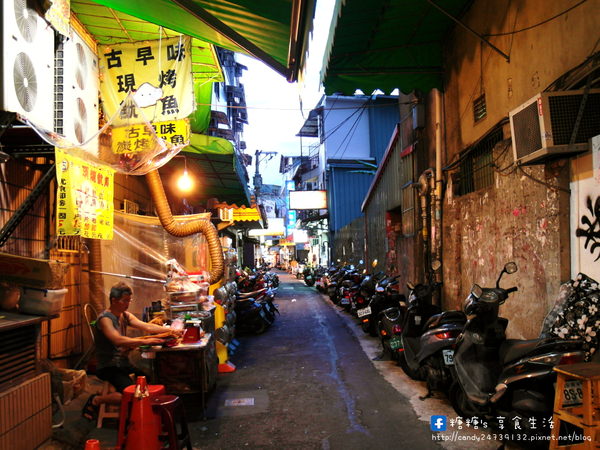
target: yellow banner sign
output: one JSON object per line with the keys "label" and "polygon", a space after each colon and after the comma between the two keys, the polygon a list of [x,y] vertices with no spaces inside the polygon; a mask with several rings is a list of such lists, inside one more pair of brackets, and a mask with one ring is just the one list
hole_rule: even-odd
{"label": "yellow banner sign", "polygon": [[[155,145],[152,132],[146,124],[134,124],[133,125],[122,127],[116,127],[112,129],[112,150],[114,154],[137,153],[145,151],[152,151]],[[157,137],[162,139],[166,142],[177,146],[188,143],[190,136],[190,127],[188,119],[182,119],[163,122],[152,123],[152,127]]]}
{"label": "yellow banner sign", "polygon": [[[146,120],[150,122],[157,122],[185,118],[195,110],[191,58],[191,39],[187,36],[159,40],[98,46],[102,100],[105,113],[111,119],[118,110],[121,115],[126,114],[131,108],[118,108],[122,101],[132,92],[135,101],[142,111]],[[124,120],[132,117],[119,117]]]}
{"label": "yellow banner sign", "polygon": [[114,208],[113,204],[114,188],[114,170],[94,165],[66,153],[60,149],[55,148],[58,186],[57,199],[57,232],[58,236],[77,235],[88,238],[99,239],[113,239],[113,220]]}

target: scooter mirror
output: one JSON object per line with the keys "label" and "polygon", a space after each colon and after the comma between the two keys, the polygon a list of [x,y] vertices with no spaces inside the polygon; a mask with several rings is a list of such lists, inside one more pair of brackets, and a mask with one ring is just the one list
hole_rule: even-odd
{"label": "scooter mirror", "polygon": [[408,282],[407,285],[407,287],[410,289],[408,290],[413,290],[415,287],[413,283],[412,282]]}
{"label": "scooter mirror", "polygon": [[441,261],[436,259],[432,262],[431,267],[433,271],[437,271],[441,266]]}
{"label": "scooter mirror", "polygon": [[510,262],[506,264],[504,270],[509,274],[515,273],[518,269],[517,264],[514,262]]}

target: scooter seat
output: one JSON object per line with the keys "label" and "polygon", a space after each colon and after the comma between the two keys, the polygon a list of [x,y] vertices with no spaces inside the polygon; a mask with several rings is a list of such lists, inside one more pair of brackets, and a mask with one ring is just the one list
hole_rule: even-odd
{"label": "scooter seat", "polygon": [[548,338],[544,339],[523,340],[513,339],[507,339],[501,344],[499,352],[499,357],[502,364],[505,364],[509,362],[514,361],[532,352],[539,347],[550,343],[556,339],[553,338]]}
{"label": "scooter seat", "polygon": [[237,294],[237,298],[240,299],[244,299],[252,297],[255,297],[262,293],[267,291],[267,288],[263,288],[258,290],[250,292],[245,292],[243,293],[241,292]]}
{"label": "scooter seat", "polygon": [[425,325],[425,329],[433,328],[437,327],[442,324],[451,323],[466,323],[466,318],[465,314],[461,311],[445,311],[429,318]]}

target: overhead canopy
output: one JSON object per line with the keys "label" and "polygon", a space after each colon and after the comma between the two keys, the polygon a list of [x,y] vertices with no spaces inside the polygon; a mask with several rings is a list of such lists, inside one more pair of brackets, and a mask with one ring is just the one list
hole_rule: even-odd
{"label": "overhead canopy", "polygon": [[[138,0],[94,0],[94,2],[152,23],[224,48],[251,55],[264,62],[291,81],[295,81],[304,62],[309,33],[312,27],[312,22],[316,0]],[[82,6],[84,0],[72,1]],[[79,5],[72,8],[77,12]]]}
{"label": "overhead canopy", "polygon": [[[157,25],[95,3],[84,0],[71,0],[71,7],[77,21],[81,22],[99,44],[111,44],[158,39],[177,36],[181,34]],[[192,39],[192,69],[195,82],[210,81],[218,82],[223,81],[223,75],[213,46],[199,39]]]}
{"label": "overhead canopy", "polygon": [[215,198],[242,205],[250,205],[250,196],[247,176],[245,171],[234,151],[233,145],[229,141],[216,137],[196,134],[192,134],[191,143],[179,153],[186,158],[175,157],[166,165],[159,170],[164,183],[173,194],[182,197],[175,190],[176,179],[182,174],[185,163],[189,173],[195,180],[196,186],[193,192],[184,196],[191,205],[205,204],[208,199]]}
{"label": "overhead canopy", "polygon": [[[334,16],[338,21],[332,28],[325,54],[325,59],[321,76],[326,94],[339,93],[350,95],[358,88],[368,95],[378,88],[387,94],[396,88],[406,93],[416,89],[426,92],[433,88],[442,88],[442,48],[445,37],[454,24],[453,20],[432,4],[434,0],[412,0],[408,1],[392,0],[337,0]],[[460,18],[473,0],[435,0],[435,4],[455,18]]]}

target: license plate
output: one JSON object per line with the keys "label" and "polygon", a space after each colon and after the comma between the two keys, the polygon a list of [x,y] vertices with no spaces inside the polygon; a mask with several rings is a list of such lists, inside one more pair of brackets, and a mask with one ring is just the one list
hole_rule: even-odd
{"label": "license plate", "polygon": [[340,300],[340,304],[344,305],[348,305],[350,302],[348,298],[343,298]]}
{"label": "license plate", "polygon": [[403,347],[401,337],[397,336],[395,337],[393,337],[390,341],[390,348],[393,350],[397,350]]}
{"label": "license plate", "polygon": [[576,380],[566,381],[563,393],[563,405],[571,405],[578,404],[582,403],[583,399],[583,395],[582,386],[581,382]]}
{"label": "license plate", "polygon": [[444,363],[447,365],[454,365],[454,350],[449,349],[445,349],[441,351],[444,359]]}
{"label": "license plate", "polygon": [[371,313],[371,307],[365,307],[367,308],[358,309],[357,312],[357,316],[360,318],[364,316],[372,314]]}

